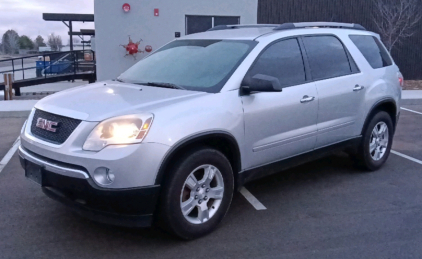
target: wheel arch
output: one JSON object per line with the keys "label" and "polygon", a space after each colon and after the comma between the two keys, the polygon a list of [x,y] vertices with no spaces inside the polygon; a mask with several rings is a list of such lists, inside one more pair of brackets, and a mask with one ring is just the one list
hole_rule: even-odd
{"label": "wheel arch", "polygon": [[371,119],[376,113],[378,111],[383,111],[387,112],[390,116],[393,122],[394,132],[396,128],[397,113],[398,109],[398,108],[394,99],[392,98],[386,98],[384,99],[379,101],[373,105],[368,114],[366,118],[361,132],[362,136],[367,127]]}
{"label": "wheel arch", "polygon": [[238,172],[242,171],[241,170],[241,156],[240,149],[236,140],[234,136],[228,132],[220,131],[212,131],[198,134],[188,137],[180,141],[171,148],[167,153],[162,161],[157,174],[155,182],[156,185],[161,185],[169,168],[171,167],[173,161],[178,157],[193,148],[200,146],[206,146],[214,148],[218,150],[224,154],[227,158],[232,166],[234,177],[235,183],[237,182]]}

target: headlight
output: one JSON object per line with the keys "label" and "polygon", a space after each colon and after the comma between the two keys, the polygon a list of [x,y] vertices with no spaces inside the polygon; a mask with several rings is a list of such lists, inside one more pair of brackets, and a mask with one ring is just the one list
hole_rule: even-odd
{"label": "headlight", "polygon": [[112,118],[104,121],[97,125],[88,137],[83,146],[83,149],[89,151],[99,151],[107,146],[112,145],[128,144],[141,143],[147,134],[153,121],[153,114],[141,114],[139,115],[131,115]]}

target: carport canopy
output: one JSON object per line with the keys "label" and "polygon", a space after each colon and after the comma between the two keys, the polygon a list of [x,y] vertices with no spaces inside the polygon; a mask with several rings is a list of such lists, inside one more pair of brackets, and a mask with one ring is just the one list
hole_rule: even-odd
{"label": "carport canopy", "polygon": [[[69,29],[70,41],[70,50],[73,51],[73,41],[72,37],[78,35],[94,35],[92,34],[93,32],[95,36],[95,30],[81,30],[80,34],[76,32],[76,33],[72,31],[72,22],[94,22],[94,14],[80,14],[58,13],[43,13],[43,19],[46,21],[60,21],[64,23]],[[84,33],[92,33],[90,34],[82,34]],[[91,31],[89,32],[82,32],[84,31]]]}

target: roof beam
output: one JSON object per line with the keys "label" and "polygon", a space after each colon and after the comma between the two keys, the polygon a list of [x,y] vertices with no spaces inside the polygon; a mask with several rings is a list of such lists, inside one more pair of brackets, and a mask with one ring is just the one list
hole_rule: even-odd
{"label": "roof beam", "polygon": [[94,14],[79,14],[61,13],[43,13],[43,19],[46,21],[68,21],[87,22],[94,22]]}
{"label": "roof beam", "polygon": [[73,32],[68,32],[68,35],[79,36],[95,36],[95,30],[85,29],[81,29],[81,31],[79,32],[75,31]]}

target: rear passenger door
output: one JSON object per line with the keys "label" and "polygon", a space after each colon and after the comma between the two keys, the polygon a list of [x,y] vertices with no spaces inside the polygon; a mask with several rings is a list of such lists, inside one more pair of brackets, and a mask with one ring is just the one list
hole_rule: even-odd
{"label": "rear passenger door", "polygon": [[247,168],[251,168],[280,160],[296,155],[313,150],[316,140],[318,99],[315,84],[307,77],[301,48],[297,38],[290,38],[272,43],[261,53],[247,74],[246,78],[260,74],[277,77],[283,87],[282,92],[257,92],[242,96],[242,100],[244,111],[245,135],[245,149],[247,150],[245,159]]}
{"label": "rear passenger door", "polygon": [[349,139],[359,134],[357,128],[359,117],[363,113],[364,107],[365,78],[360,72],[350,54],[343,44],[340,39],[333,35],[315,35],[311,36],[304,36],[303,40],[306,50],[312,78],[315,82],[319,98],[317,127],[318,129],[316,148],[320,148],[326,146]]}

